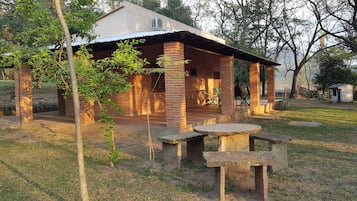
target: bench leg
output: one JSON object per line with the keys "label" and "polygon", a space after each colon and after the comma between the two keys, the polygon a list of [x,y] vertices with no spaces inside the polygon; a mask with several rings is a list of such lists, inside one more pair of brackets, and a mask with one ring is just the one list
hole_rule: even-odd
{"label": "bench leg", "polygon": [[269,150],[273,152],[275,159],[275,163],[272,167],[271,170],[273,171],[277,171],[283,169],[288,168],[288,163],[287,148],[287,144],[285,143],[270,143],[269,146]]}
{"label": "bench leg", "polygon": [[255,142],[253,138],[249,138],[249,149],[250,151],[254,151],[255,149]]}
{"label": "bench leg", "polygon": [[204,165],[204,160],[202,152],[204,151],[204,140],[203,138],[199,138],[199,139],[187,141],[187,158],[191,161],[197,166],[199,166],[199,167]]}
{"label": "bench leg", "polygon": [[262,201],[268,201],[268,183],[267,166],[265,165],[263,166],[256,166],[255,169],[255,185],[257,197],[257,200]]}
{"label": "bench leg", "polygon": [[225,199],[225,177],[226,167],[216,167],[215,170],[215,176],[214,191],[217,196],[219,196],[219,200],[222,201],[226,200]]}
{"label": "bench leg", "polygon": [[182,145],[181,143],[175,144],[171,144],[163,142],[162,145],[163,146],[162,153],[163,154],[162,157],[165,162],[171,165],[172,165],[173,168],[180,168],[181,166],[182,151],[181,149]]}

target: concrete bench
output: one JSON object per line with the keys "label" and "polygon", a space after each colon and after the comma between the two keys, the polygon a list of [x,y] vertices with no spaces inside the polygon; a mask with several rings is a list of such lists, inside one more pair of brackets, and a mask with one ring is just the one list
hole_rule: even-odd
{"label": "concrete bench", "polygon": [[279,110],[285,110],[287,108],[288,104],[288,100],[284,99],[282,100],[276,101],[274,105],[274,109]]}
{"label": "concrete bench", "polygon": [[181,134],[175,134],[158,137],[158,140],[162,142],[162,156],[163,160],[171,165],[175,168],[181,168],[182,150],[182,143],[187,141],[187,159],[191,160],[195,165],[201,166],[205,163],[202,154],[204,147],[204,137],[208,135],[192,132],[191,133]]}
{"label": "concrete bench", "polygon": [[204,159],[206,160],[206,167],[215,167],[215,192],[219,194],[220,200],[221,201],[225,200],[225,179],[226,167],[231,166],[247,165],[255,167],[255,188],[258,200],[268,200],[268,185],[267,166],[273,164],[274,160],[274,156],[271,152],[267,151],[263,151],[259,152],[257,151],[255,152],[203,152]]}
{"label": "concrete bench", "polygon": [[287,168],[288,166],[287,146],[287,142],[293,139],[289,136],[283,135],[263,134],[251,134],[249,137],[250,142],[249,144],[250,148],[250,152],[255,150],[254,140],[259,140],[268,141],[269,151],[272,151],[274,155],[275,159],[275,161],[274,166],[269,167],[269,171],[276,171]]}

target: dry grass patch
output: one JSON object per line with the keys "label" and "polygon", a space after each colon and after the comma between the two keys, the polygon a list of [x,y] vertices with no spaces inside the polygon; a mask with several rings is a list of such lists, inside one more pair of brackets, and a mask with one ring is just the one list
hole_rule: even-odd
{"label": "dry grass patch", "polygon": [[[290,105],[286,111],[281,112],[279,120],[255,120],[249,119],[245,121],[261,125],[264,132],[291,135],[294,139],[288,145],[289,168],[269,175],[269,195],[272,200],[286,201],[297,200],[354,200],[357,196],[357,110],[341,108],[330,108],[318,107],[313,103],[307,107],[298,104]],[[212,195],[212,174],[205,168],[196,168],[187,163],[185,168],[180,170],[166,171],[163,164],[160,160],[160,150],[156,150],[157,156],[154,170],[148,161],[148,150],[143,139],[138,139],[140,134],[127,136],[122,131],[119,138],[118,147],[122,152],[120,161],[114,169],[108,168],[106,157],[108,153],[103,147],[101,140],[85,139],[85,156],[87,176],[91,200],[153,200],[157,201],[178,200],[199,200],[208,201],[215,200]],[[79,200],[79,188],[74,137],[40,127],[30,127],[25,130],[0,130],[0,200],[22,200],[26,201],[39,200]],[[248,181],[247,188],[236,189],[231,183],[227,185],[227,200],[254,200],[253,186]],[[308,127],[289,125],[289,121],[313,121],[323,123],[318,127]],[[217,148],[216,139],[207,138],[206,150],[213,150]],[[263,142],[257,143],[258,149],[266,149],[267,145]]]}

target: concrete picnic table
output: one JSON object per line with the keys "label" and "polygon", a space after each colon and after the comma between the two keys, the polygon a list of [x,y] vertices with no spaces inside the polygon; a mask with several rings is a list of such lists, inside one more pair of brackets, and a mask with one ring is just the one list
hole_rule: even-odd
{"label": "concrete picnic table", "polygon": [[[219,124],[201,125],[197,126],[193,128],[194,131],[199,133],[204,134],[211,136],[218,136],[218,152],[250,152],[249,145],[249,134],[257,133],[262,130],[261,126],[255,124],[241,123],[217,123]],[[247,174],[251,171],[249,165],[242,165],[238,166],[232,167],[227,167],[227,172],[228,176],[233,176],[239,174]]]}
{"label": "concrete picnic table", "polygon": [[193,128],[194,131],[200,133],[218,137],[218,151],[249,151],[249,134],[257,133],[262,130],[261,126],[255,124],[241,123],[218,123],[220,124],[200,125]]}

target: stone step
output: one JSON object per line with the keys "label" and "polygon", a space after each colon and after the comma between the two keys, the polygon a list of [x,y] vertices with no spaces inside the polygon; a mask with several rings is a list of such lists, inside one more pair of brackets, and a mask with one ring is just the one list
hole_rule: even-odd
{"label": "stone step", "polygon": [[248,118],[256,119],[269,120],[278,120],[279,118],[279,116],[265,115],[252,115]]}

